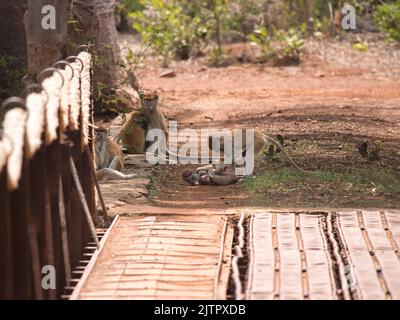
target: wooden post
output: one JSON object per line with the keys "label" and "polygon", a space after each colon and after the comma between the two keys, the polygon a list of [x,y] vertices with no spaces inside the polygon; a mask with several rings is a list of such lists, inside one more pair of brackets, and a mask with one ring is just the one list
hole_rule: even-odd
{"label": "wooden post", "polygon": [[33,299],[33,294],[32,267],[30,240],[27,228],[29,222],[27,209],[29,211],[29,196],[25,191],[26,184],[29,183],[26,167],[26,159],[24,159],[23,171],[19,183],[19,188],[10,193],[10,209],[12,213],[12,229],[13,246],[12,250],[13,258],[14,294],[13,298],[18,299]]}
{"label": "wooden post", "polygon": [[0,170],[0,299],[11,299],[14,297],[13,292],[13,280],[12,249],[11,216],[9,200],[9,194],[7,188],[7,167],[5,166],[1,172]]}

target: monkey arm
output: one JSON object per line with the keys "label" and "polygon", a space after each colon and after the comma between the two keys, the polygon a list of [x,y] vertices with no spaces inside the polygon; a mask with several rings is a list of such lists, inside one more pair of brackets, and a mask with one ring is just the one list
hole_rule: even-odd
{"label": "monkey arm", "polygon": [[96,162],[98,169],[102,169],[105,167],[107,167],[107,164],[105,163],[107,151],[107,145],[103,140],[102,142],[98,142],[99,144],[99,150],[96,155],[97,155]]}
{"label": "monkey arm", "polygon": [[214,172],[213,166],[211,165],[209,166],[208,167],[208,176],[212,179],[214,179],[216,176]]}
{"label": "monkey arm", "polygon": [[213,166],[211,163],[210,165],[208,165],[201,167],[197,168],[195,172],[198,173],[201,171],[208,171],[209,173],[209,169],[210,170],[214,171]]}

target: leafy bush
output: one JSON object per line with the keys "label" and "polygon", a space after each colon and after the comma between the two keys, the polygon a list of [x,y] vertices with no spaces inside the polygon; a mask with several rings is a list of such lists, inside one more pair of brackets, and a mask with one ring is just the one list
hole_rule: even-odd
{"label": "leafy bush", "polygon": [[259,47],[261,52],[261,62],[265,62],[271,59],[275,64],[298,63],[300,60],[300,55],[304,46],[303,32],[295,28],[291,28],[287,31],[281,30],[277,30],[276,28],[272,28],[273,31],[271,35],[265,27],[260,27],[255,29],[254,33],[248,36],[248,39]]}
{"label": "leafy bush", "polygon": [[213,67],[221,67],[228,66],[230,63],[229,57],[224,49],[214,48],[207,53],[207,59],[208,65],[209,65]]}
{"label": "leafy bush", "polygon": [[279,43],[275,50],[275,54],[278,61],[277,62],[300,62],[300,55],[303,50],[304,45],[304,41],[303,34],[295,28],[291,28],[287,31],[279,30],[275,30],[274,35],[275,40]]}
{"label": "leafy bush", "polygon": [[384,4],[378,6],[375,12],[374,17],[376,23],[380,30],[386,33],[389,39],[400,42],[400,0],[398,0],[396,3]]}
{"label": "leafy bush", "polygon": [[133,12],[129,14],[130,18],[134,20],[133,28],[141,34],[143,41],[155,47],[157,52],[164,58],[164,63],[174,56],[183,59],[188,59],[193,51],[198,50],[201,40],[204,39],[207,32],[207,27],[203,22],[201,15],[192,14],[193,4],[191,6],[189,1],[185,1],[181,0],[182,6],[177,6],[174,2],[158,0],[140,0],[140,2],[146,9],[142,11]]}
{"label": "leafy bush", "polygon": [[176,0],[172,1],[152,0],[138,0],[145,10],[132,12],[128,16],[135,21],[132,27],[140,33],[144,41],[154,46],[158,54],[162,56],[166,62],[173,57],[183,59],[187,59],[191,56],[195,56],[210,44],[217,48],[212,50],[212,59],[220,60],[224,60],[224,53],[222,47],[225,35],[229,31],[241,29],[242,19],[229,10],[235,2],[240,3],[244,6],[249,0]]}
{"label": "leafy bush", "polygon": [[269,32],[265,26],[260,26],[262,27],[257,27],[252,34],[248,35],[248,40],[258,46],[261,52],[261,62],[264,62],[268,60],[271,56],[273,52],[271,45],[273,39],[269,36]]}

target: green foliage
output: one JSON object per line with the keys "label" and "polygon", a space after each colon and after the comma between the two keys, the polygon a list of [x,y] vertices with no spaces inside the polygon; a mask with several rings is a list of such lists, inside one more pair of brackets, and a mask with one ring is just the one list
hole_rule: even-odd
{"label": "green foliage", "polygon": [[230,62],[225,50],[223,49],[215,48],[211,50],[210,50],[207,55],[207,61],[210,66],[217,67],[223,67],[229,65]]}
{"label": "green foliage", "polygon": [[304,41],[303,32],[295,28],[291,28],[287,31],[273,28],[273,32],[270,34],[266,27],[259,27],[255,29],[254,33],[248,36],[248,39],[259,47],[261,51],[261,63],[272,59],[275,63],[288,62],[300,62],[300,55],[304,46]]}
{"label": "green foliage", "polygon": [[264,171],[254,179],[250,177],[245,180],[245,186],[247,190],[254,192],[266,192],[270,190],[285,192],[291,189],[294,190],[298,189],[318,187],[319,189],[328,191],[331,190],[345,193],[349,191],[371,193],[400,193],[400,183],[396,177],[395,169],[389,168],[376,168],[373,170],[369,168],[355,168],[348,172],[344,173],[326,170],[320,170],[311,175],[300,172],[293,168],[281,168],[270,171]]}
{"label": "green foliage", "polygon": [[[304,45],[304,37],[312,35],[319,38],[332,33],[333,16],[345,3],[341,0],[317,0],[313,1],[305,0],[282,1],[278,0],[265,1],[255,0],[125,0],[122,7],[130,12],[129,16],[133,22],[133,28],[140,33],[144,42],[152,45],[157,54],[161,55],[165,64],[172,58],[186,59],[197,56],[205,52],[207,47],[211,47],[208,53],[207,60],[213,65],[225,65],[228,60],[222,46],[229,41],[246,40],[253,42],[261,49],[261,61],[267,61],[273,58],[279,62],[298,62]],[[379,27],[388,34],[390,38],[400,41],[400,0],[395,3],[380,5],[378,0],[349,0],[348,2],[356,7],[358,15],[367,15],[375,11],[376,6],[375,20]],[[368,50],[366,43],[361,43],[354,46],[355,50],[364,51]]]}
{"label": "green foliage", "polygon": [[287,31],[281,30],[275,30],[274,37],[278,44],[277,48],[275,49],[275,53],[278,61],[286,61],[291,60],[295,62],[300,62],[300,55],[303,50],[304,46],[304,42],[303,33],[295,28],[291,28]]}
{"label": "green foliage", "polygon": [[121,12],[121,11],[126,13],[131,12],[141,11],[145,8],[144,7],[140,0],[123,0],[122,2],[118,3],[116,7],[116,11],[117,13]]}
{"label": "green foliage", "polygon": [[217,51],[213,49],[210,53],[210,59],[216,62],[217,66],[225,59],[222,44],[226,33],[231,30],[240,30],[241,19],[229,10],[233,3],[240,2],[243,7],[248,0],[234,0],[230,1],[222,0],[172,0],[168,1],[156,0],[140,0],[141,5],[146,9],[144,10],[129,13],[129,17],[134,21],[133,28],[139,32],[145,42],[152,44],[158,54],[162,56],[166,62],[173,57],[184,59],[198,55],[206,46],[211,45],[217,47]]}
{"label": "green foliage", "polygon": [[374,17],[376,23],[380,30],[387,34],[389,40],[400,42],[400,0],[396,1],[398,2],[387,4],[383,4],[378,6],[375,12]]}
{"label": "green foliage", "polygon": [[0,55],[0,101],[7,98],[11,96],[16,96],[20,94],[23,88],[22,79],[26,73],[25,58],[21,57],[17,57],[8,55]]}
{"label": "green foliage", "polygon": [[273,52],[272,45],[272,39],[269,35],[268,30],[265,26],[261,26],[256,28],[253,33],[248,35],[248,40],[258,46],[261,52],[261,62],[264,62],[268,60],[271,56]]}
{"label": "green foliage", "polygon": [[354,43],[352,46],[353,49],[356,50],[360,52],[367,52],[369,49],[368,43],[364,41],[361,41]]}
{"label": "green foliage", "polygon": [[140,0],[141,4],[147,8],[143,11],[133,12],[129,14],[130,18],[134,20],[133,28],[141,34],[144,42],[151,44],[155,47],[157,52],[163,57],[165,63],[172,57],[178,57],[182,59],[188,59],[191,53],[199,49],[200,41],[207,35],[207,26],[204,22],[201,15],[196,15],[192,11],[196,4],[185,0],[179,1],[183,6],[176,5],[174,1],[150,0]]}

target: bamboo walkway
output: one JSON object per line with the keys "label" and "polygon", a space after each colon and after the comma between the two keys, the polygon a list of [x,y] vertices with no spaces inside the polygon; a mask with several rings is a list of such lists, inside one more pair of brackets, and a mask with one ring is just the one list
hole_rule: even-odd
{"label": "bamboo walkway", "polygon": [[348,212],[323,212],[311,214],[303,213],[269,213],[253,214],[250,219],[249,236],[249,279],[246,290],[246,299],[400,299],[400,256],[399,252],[400,234],[400,212],[390,211],[359,211]]}
{"label": "bamboo walkway", "polygon": [[225,217],[207,215],[198,217],[181,215],[177,216],[165,215],[132,218],[120,218],[114,225],[104,247],[94,265],[89,268],[72,295],[72,299],[207,299],[225,299],[229,274],[229,266],[226,262],[230,260],[230,251],[232,235],[232,228],[228,226],[228,222]]}
{"label": "bamboo walkway", "polygon": [[[92,260],[72,295],[72,299],[220,299],[234,298],[231,291],[236,291],[236,298],[268,300],[277,299],[347,300],[356,299],[400,299],[400,211],[364,211],[358,210],[338,212],[323,211],[305,212],[283,212],[245,208],[239,222],[240,233],[235,226],[239,216],[230,214],[205,214],[201,215],[167,214],[140,215],[136,217],[126,217],[118,219],[105,237],[102,249]],[[242,250],[237,258],[234,252],[239,243]]]}

